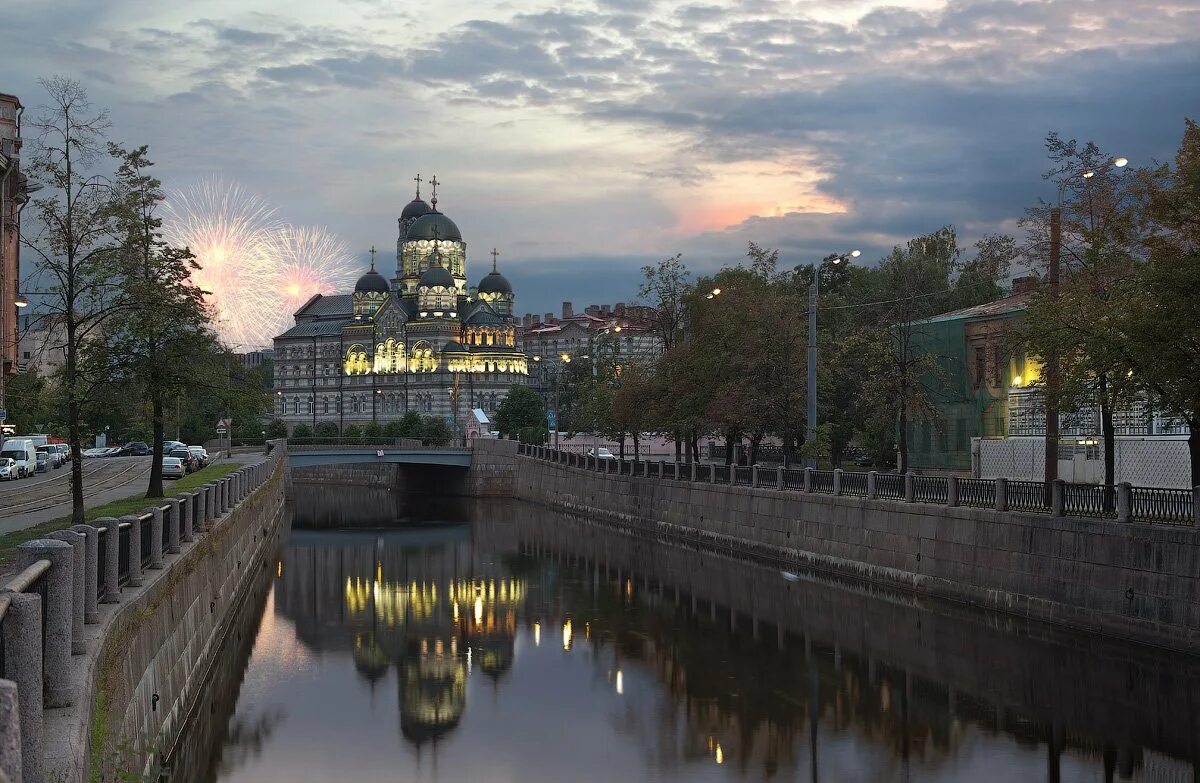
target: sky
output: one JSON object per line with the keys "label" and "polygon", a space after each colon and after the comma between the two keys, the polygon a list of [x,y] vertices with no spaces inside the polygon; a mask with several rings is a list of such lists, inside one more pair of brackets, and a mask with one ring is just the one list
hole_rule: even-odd
{"label": "sky", "polygon": [[559,1],[195,0],[165,3],[124,0],[1,0],[0,91],[18,94],[31,113],[44,101],[37,79],[58,74],[78,79],[112,116],[111,137],[128,145],[148,144],[166,186],[183,189],[215,177],[259,196],[291,224],[318,226],[347,242],[365,270],[372,244],[390,275],[400,209],[413,197],[414,175],[439,177],[439,208],[457,222],[467,243],[471,282],[489,271],[493,246],[516,289],[518,313],[634,299],[644,265],[677,253],[698,274],[741,260],[750,241],[778,249],[789,267],[859,247],[867,264],[906,239],[953,223],[966,243],[994,230],[1015,232],[1023,210],[1056,192],[1044,179],[1046,133],[1095,142],[1137,166],[1171,159],[1188,116],[1200,117],[1200,0],[750,0],[720,4],[683,0],[563,0]]}

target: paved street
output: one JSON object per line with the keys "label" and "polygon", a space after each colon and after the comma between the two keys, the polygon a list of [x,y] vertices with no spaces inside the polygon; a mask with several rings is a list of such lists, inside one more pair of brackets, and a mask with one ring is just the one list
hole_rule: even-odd
{"label": "paved street", "polygon": [[[67,515],[71,511],[70,465],[65,466],[47,473],[37,474],[34,479],[0,482],[0,534],[16,531]],[[144,491],[149,474],[151,457],[117,457],[83,461],[85,496],[85,506],[89,508],[126,497],[140,490]],[[262,460],[261,453],[248,454],[235,454],[233,459],[245,465]]]}

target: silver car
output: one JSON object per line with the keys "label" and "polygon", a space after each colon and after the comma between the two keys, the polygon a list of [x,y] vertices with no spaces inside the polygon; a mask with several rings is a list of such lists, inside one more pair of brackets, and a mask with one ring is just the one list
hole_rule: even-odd
{"label": "silver car", "polygon": [[165,456],[162,460],[162,478],[183,478],[186,474],[186,470],[181,459],[178,457]]}
{"label": "silver car", "polygon": [[15,480],[19,478],[19,473],[15,461],[11,458],[5,457],[0,459],[0,480]]}

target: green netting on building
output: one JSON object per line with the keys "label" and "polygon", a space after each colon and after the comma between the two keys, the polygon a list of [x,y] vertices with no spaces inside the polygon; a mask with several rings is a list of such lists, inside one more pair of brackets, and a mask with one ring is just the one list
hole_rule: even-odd
{"label": "green netting on building", "polygon": [[[937,415],[934,421],[910,421],[908,429],[909,462],[914,469],[946,470],[969,470],[971,466],[971,439],[977,437],[1004,436],[1007,428],[1007,400],[1004,394],[996,396],[983,387],[975,389],[968,372],[966,327],[973,314],[966,312],[933,318],[919,324],[913,340],[915,351],[935,357],[941,371],[937,374],[930,373],[923,382],[935,405]],[[1008,361],[1003,361],[1000,388],[1007,389],[1011,381]]]}

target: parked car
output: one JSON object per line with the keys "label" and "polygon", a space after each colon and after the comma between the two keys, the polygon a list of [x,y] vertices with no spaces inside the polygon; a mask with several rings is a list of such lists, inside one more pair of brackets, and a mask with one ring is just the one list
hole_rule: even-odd
{"label": "parked car", "polygon": [[4,441],[3,449],[0,453],[0,458],[9,458],[15,461],[17,472],[17,478],[32,476],[37,468],[36,448],[34,443],[29,440],[8,439]]}
{"label": "parked car", "polygon": [[167,456],[178,458],[183,462],[185,470],[189,473],[194,472],[197,468],[196,459],[186,447],[173,449]]}
{"label": "parked car", "polygon": [[162,458],[162,478],[182,478],[186,475],[187,471],[181,458],[172,456],[166,456]]}
{"label": "parked car", "polygon": [[591,449],[587,452],[587,456],[591,457],[595,457],[599,459],[615,459],[615,456],[609,449],[602,447]]}
{"label": "parked car", "polygon": [[201,446],[188,446],[187,448],[197,460],[200,467],[208,466],[209,462],[209,456],[206,450]]}
{"label": "parked car", "polygon": [[107,458],[119,456],[122,454],[123,449],[120,447],[106,447],[99,456],[103,458]]}
{"label": "parked car", "polygon": [[49,454],[44,451],[35,451],[36,466],[35,471],[38,472],[46,472],[49,470],[50,460]]}
{"label": "parked car", "polygon": [[71,461],[71,451],[69,445],[64,443],[57,443],[53,445],[60,453],[62,457],[62,461],[65,463]]}
{"label": "parked car", "polygon": [[40,445],[36,447],[38,453],[46,453],[49,466],[56,469],[61,467],[63,463],[61,455],[53,445],[48,444],[46,445]]}
{"label": "parked car", "polygon": [[152,453],[150,448],[145,442],[139,441],[132,441],[120,449],[120,456],[147,456]]}
{"label": "parked car", "polygon": [[8,457],[0,458],[0,480],[15,480],[19,478],[15,460]]}
{"label": "parked car", "polygon": [[172,450],[180,448],[187,448],[187,444],[176,440],[164,440],[163,445],[163,454],[169,454]]}

